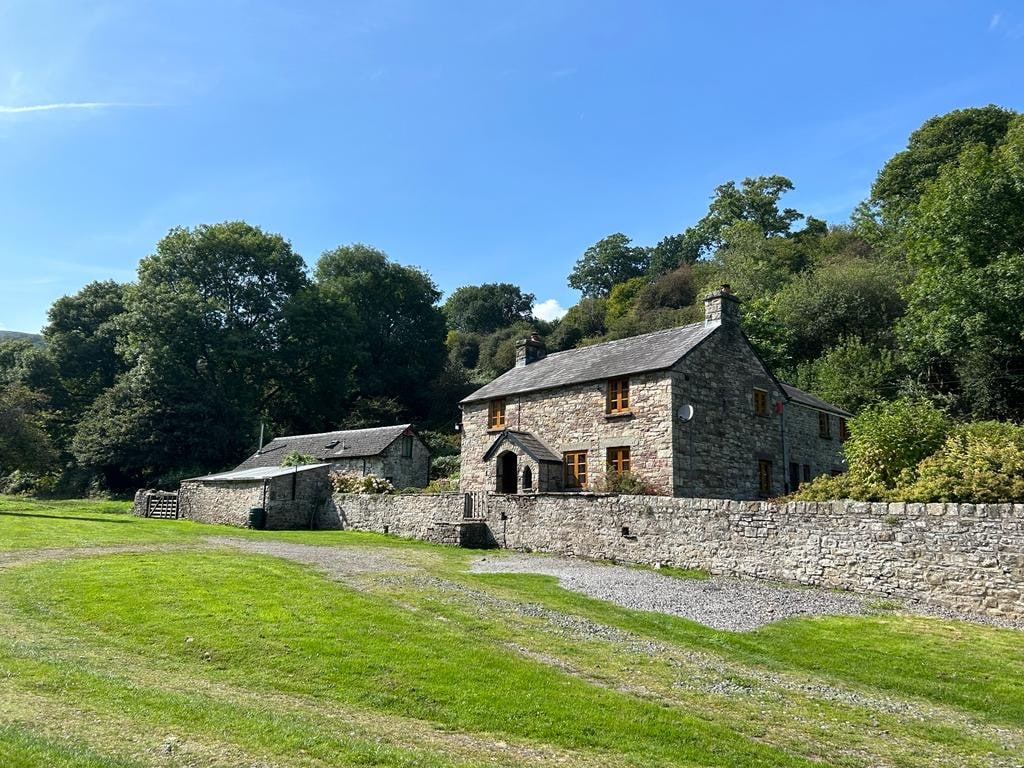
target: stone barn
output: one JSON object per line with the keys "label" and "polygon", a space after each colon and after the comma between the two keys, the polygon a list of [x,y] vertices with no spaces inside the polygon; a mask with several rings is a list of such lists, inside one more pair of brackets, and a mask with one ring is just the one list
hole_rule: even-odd
{"label": "stone barn", "polygon": [[430,451],[414,431],[410,423],[393,426],[279,437],[272,440],[238,466],[235,470],[245,470],[260,467],[278,467],[288,454],[295,452],[313,457],[319,462],[330,464],[332,471],[364,476],[373,475],[387,479],[397,488],[424,487],[429,483]]}
{"label": "stone barn", "polygon": [[179,488],[179,517],[200,522],[247,526],[250,508],[259,507],[266,511],[266,529],[315,528],[318,516],[323,517],[331,496],[330,465],[325,463],[293,467],[258,467],[245,470],[236,470],[184,480]]}

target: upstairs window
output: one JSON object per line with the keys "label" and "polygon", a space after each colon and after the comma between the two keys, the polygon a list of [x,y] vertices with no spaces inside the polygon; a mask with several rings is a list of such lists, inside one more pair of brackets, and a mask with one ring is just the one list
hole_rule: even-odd
{"label": "upstairs window", "polygon": [[630,447],[615,447],[607,449],[607,468],[610,473],[622,474],[630,471],[631,460],[630,453]]}
{"label": "upstairs window", "polygon": [[630,407],[629,394],[629,377],[622,377],[615,379],[609,379],[607,386],[607,391],[606,412],[611,414],[628,412]]}
{"label": "upstairs window", "polygon": [[819,422],[819,434],[821,438],[827,439],[831,439],[831,428],[829,415],[824,412],[819,412],[818,416]]}
{"label": "upstairs window", "polygon": [[754,388],[753,393],[754,409],[755,415],[763,417],[768,415],[768,394],[765,390]]}
{"label": "upstairs window", "polygon": [[564,453],[565,486],[568,488],[582,488],[587,486],[587,455],[586,451],[573,451]]}
{"label": "upstairs window", "polygon": [[506,425],[505,399],[490,400],[489,409],[489,429],[504,429]]}
{"label": "upstairs window", "polygon": [[765,496],[770,496],[772,492],[772,462],[768,460],[758,460],[759,486],[759,493]]}
{"label": "upstairs window", "polygon": [[413,445],[413,438],[410,436],[405,436],[402,438],[401,451],[401,456],[407,458],[412,457]]}
{"label": "upstairs window", "polygon": [[849,438],[850,434],[848,424],[846,418],[839,418],[839,437],[841,441],[845,441]]}

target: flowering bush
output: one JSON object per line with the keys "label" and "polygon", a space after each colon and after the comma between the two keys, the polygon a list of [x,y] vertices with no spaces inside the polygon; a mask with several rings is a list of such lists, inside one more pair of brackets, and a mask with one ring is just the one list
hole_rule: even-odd
{"label": "flowering bush", "polygon": [[395,489],[391,482],[386,479],[371,475],[364,476],[350,473],[331,473],[332,486],[335,493],[351,493],[384,494],[394,493]]}

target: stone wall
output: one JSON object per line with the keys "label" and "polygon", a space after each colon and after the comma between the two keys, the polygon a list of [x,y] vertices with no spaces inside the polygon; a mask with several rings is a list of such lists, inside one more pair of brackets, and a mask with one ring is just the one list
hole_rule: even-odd
{"label": "stone wall", "polygon": [[486,524],[497,546],[597,559],[704,569],[714,574],[786,581],[889,597],[915,599],[952,609],[1024,616],[1024,505],[876,504],[849,502],[807,503],[738,502],[729,500],[575,494],[501,495],[496,494],[448,495],[334,496],[338,526],[451,543],[451,526],[463,521],[467,514]]}

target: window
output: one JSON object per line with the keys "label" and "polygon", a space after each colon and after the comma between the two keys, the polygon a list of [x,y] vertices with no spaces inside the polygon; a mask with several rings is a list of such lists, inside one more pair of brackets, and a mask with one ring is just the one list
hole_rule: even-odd
{"label": "window", "polygon": [[522,487],[524,490],[528,490],[532,489],[532,472],[530,467],[524,467],[522,474]]}
{"label": "window", "polygon": [[629,411],[629,377],[613,379],[608,381],[606,411],[608,413],[625,413]]}
{"label": "window", "polygon": [[819,412],[818,416],[819,420],[819,434],[821,438],[830,439],[831,437],[830,419],[828,414],[824,412]]}
{"label": "window", "polygon": [[489,429],[504,429],[506,425],[505,399],[499,399],[497,400],[492,400],[489,405]]}
{"label": "window", "polygon": [[846,418],[839,418],[839,437],[841,441],[846,441],[850,436],[848,424]]}
{"label": "window", "polygon": [[587,482],[587,455],[586,451],[573,451],[564,453],[565,486],[571,488],[581,488],[586,486]]}
{"label": "window", "polygon": [[803,472],[803,480],[805,483],[811,481],[811,468],[809,464],[803,464],[802,468]]}
{"label": "window", "polygon": [[758,460],[759,484],[759,490],[762,495],[770,495],[772,491],[772,462],[768,460]]}
{"label": "window", "polygon": [[760,416],[768,416],[768,394],[765,390],[754,388],[753,392],[754,398],[754,405],[755,415]]}
{"label": "window", "polygon": [[405,436],[402,438],[401,451],[401,456],[407,458],[412,457],[413,443],[413,438],[410,436]]}
{"label": "window", "polygon": [[607,449],[607,470],[611,473],[625,473],[630,471],[630,447],[616,447]]}

